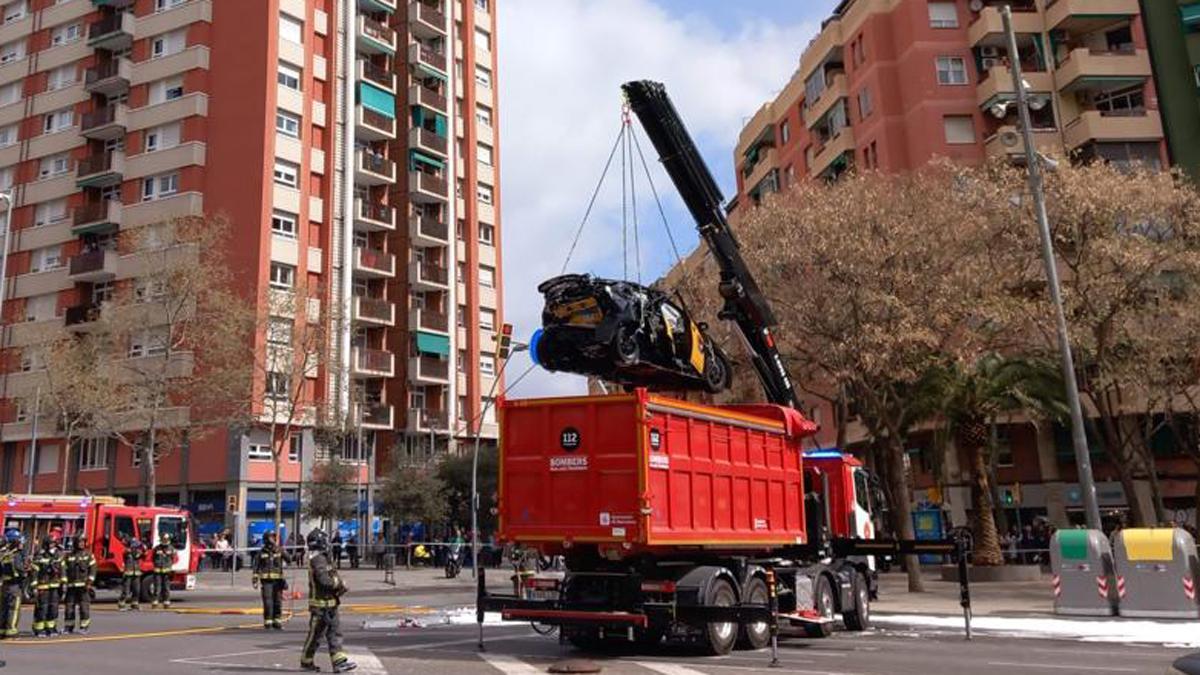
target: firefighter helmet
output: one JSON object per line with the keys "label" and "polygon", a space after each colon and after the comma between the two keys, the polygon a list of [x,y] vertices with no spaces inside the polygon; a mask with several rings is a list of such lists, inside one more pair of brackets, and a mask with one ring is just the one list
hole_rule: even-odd
{"label": "firefighter helmet", "polygon": [[328,545],[328,536],[322,529],[318,528],[309,532],[307,536],[307,546],[310,550],[321,551],[325,550]]}

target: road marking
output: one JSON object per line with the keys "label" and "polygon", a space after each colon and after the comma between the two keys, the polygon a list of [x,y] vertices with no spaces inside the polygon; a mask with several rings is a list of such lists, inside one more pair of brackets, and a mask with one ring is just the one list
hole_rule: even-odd
{"label": "road marking", "polygon": [[[1063,670],[1072,670],[1078,672],[1082,667],[1078,665],[1046,664],[1022,662],[999,662],[989,661],[986,665],[1001,666],[1009,666],[1018,667],[1027,672],[1030,668],[1041,668]],[[1083,666],[1082,669],[1088,672],[1096,671],[1113,672],[1138,672],[1138,669],[1132,668],[1114,667],[1090,666]]]}
{"label": "road marking", "polygon": [[498,670],[507,675],[543,675],[544,671],[525,662],[510,656],[485,652],[479,654],[479,657]]}
{"label": "road marking", "polygon": [[[786,663],[777,668],[770,668],[763,666],[742,666],[713,662],[704,662],[704,668],[711,669],[741,671],[760,673],[764,672],[781,673],[793,673],[799,675],[857,675],[844,671],[814,670],[788,668]],[[633,664],[665,675],[708,675],[702,671],[669,663],[649,661],[634,661]]]}
{"label": "road marking", "polygon": [[669,663],[665,663],[646,661],[633,662],[638,666],[666,675],[705,675],[703,672],[687,667]]}
{"label": "road marking", "polygon": [[351,651],[347,649],[348,655],[358,666],[357,671],[366,675],[388,675],[386,670],[379,658],[374,655],[369,649],[363,648],[356,648],[362,651]]}
{"label": "road marking", "polygon": [[293,651],[289,648],[275,648],[277,649],[258,650],[185,658],[172,660],[169,662],[190,665],[237,668],[249,666],[250,664],[224,662],[216,659],[224,659],[241,656],[246,656],[270,653],[284,651]]}
{"label": "road marking", "polygon": [[51,641],[39,640],[31,638],[22,638],[4,641],[8,644],[20,646],[32,646],[51,647],[55,645],[74,643],[111,641],[181,636],[182,635],[207,634],[232,630],[261,628],[258,624],[240,624],[242,625],[183,629],[163,631],[80,637],[60,637]]}
{"label": "road marking", "polygon": [[[413,651],[437,649],[443,647],[469,644],[474,645],[478,643],[478,638],[465,638],[455,640],[400,646],[381,651],[381,653],[386,653],[402,651]],[[523,639],[530,639],[538,636],[530,634],[517,635],[497,637],[488,637],[484,643],[487,644],[494,642]]]}

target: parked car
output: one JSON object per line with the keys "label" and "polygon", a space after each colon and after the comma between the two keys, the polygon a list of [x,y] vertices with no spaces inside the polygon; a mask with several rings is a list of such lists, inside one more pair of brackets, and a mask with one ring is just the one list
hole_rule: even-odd
{"label": "parked car", "polygon": [[595,377],[620,384],[646,386],[674,390],[703,390],[716,393],[730,386],[731,370],[728,358],[707,333],[707,325],[693,321],[686,310],[663,292],[631,282],[599,278],[586,274],[567,274],[547,280],[537,287],[546,300],[542,315],[543,328],[536,333],[531,344],[531,352],[536,362],[549,370],[571,372]]}

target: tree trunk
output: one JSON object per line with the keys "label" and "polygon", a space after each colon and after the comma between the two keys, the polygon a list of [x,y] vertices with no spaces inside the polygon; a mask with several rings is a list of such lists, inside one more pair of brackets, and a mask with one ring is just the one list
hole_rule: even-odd
{"label": "tree trunk", "polygon": [[[914,539],[914,530],[912,519],[911,491],[904,466],[904,450],[902,440],[890,436],[886,441],[886,451],[888,456],[889,478],[896,516],[894,520],[899,538],[909,540]],[[917,555],[905,555],[904,565],[907,575],[909,592],[925,592]]]}
{"label": "tree trunk", "polygon": [[1003,560],[994,515],[994,506],[985,447],[977,443],[973,443],[969,449],[972,465],[973,490],[976,502],[974,512],[974,548],[971,561],[977,566],[998,566],[1003,564]]}
{"label": "tree trunk", "polygon": [[1129,526],[1136,528],[1148,527],[1148,517],[1142,508],[1136,493],[1136,486],[1132,471],[1127,462],[1118,460],[1113,462],[1116,466],[1119,480],[1127,502],[1129,506],[1130,518]]}
{"label": "tree trunk", "polygon": [[274,530],[276,534],[277,541],[281,541],[282,507],[282,488],[281,484],[282,470],[282,460],[283,454],[280,448],[274,451],[274,487],[275,503]]}
{"label": "tree trunk", "polygon": [[147,486],[146,490],[147,496],[146,505],[152,507],[156,506],[156,467],[155,463],[156,429],[152,423],[149,432],[149,441],[145,450],[145,455],[144,459],[147,467]]}
{"label": "tree trunk", "polygon": [[64,441],[64,456],[62,465],[63,469],[62,478],[61,490],[60,494],[65,495],[68,493],[70,462],[72,442],[72,434],[68,433]]}

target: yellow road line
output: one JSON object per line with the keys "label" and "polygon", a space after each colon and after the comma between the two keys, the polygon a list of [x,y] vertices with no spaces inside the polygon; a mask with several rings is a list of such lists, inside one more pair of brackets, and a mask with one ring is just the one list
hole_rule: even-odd
{"label": "yellow road line", "polygon": [[60,637],[50,640],[44,640],[29,638],[21,638],[5,641],[5,645],[30,646],[53,646],[68,643],[97,642],[136,639],[141,639],[212,633],[234,630],[261,628],[258,624],[240,624],[242,625],[183,629],[163,631],[80,637]]}

